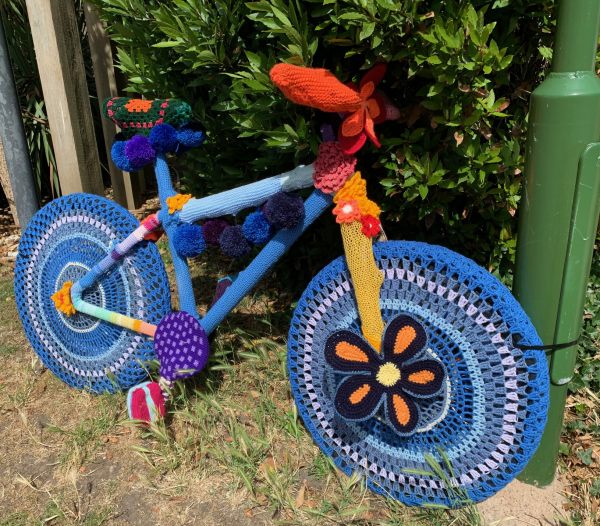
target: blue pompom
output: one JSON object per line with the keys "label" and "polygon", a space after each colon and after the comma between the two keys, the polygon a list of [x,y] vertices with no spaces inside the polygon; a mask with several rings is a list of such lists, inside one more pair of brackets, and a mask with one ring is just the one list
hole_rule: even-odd
{"label": "blue pompom", "polygon": [[205,250],[206,246],[202,230],[202,227],[196,224],[189,224],[185,223],[178,226],[173,234],[172,241],[177,253],[183,257],[190,258],[198,256]]}
{"label": "blue pompom", "polygon": [[200,146],[204,142],[205,138],[205,133],[191,124],[187,125],[183,126],[177,131],[177,139],[181,145],[185,148],[191,148]]}
{"label": "blue pompom", "polygon": [[244,256],[251,250],[251,246],[248,241],[244,236],[240,226],[229,226],[224,229],[220,237],[220,246],[223,253],[228,256],[234,258],[239,258]]}
{"label": "blue pompom", "polygon": [[130,162],[125,153],[125,149],[126,141],[119,140],[114,142],[111,148],[111,156],[114,163],[119,169],[125,171],[129,172],[133,170]]}
{"label": "blue pompom", "polygon": [[175,128],[169,124],[158,124],[151,129],[149,136],[150,143],[155,150],[160,153],[174,152],[177,148],[178,144],[177,132]]}
{"label": "blue pompom", "polygon": [[272,226],[277,229],[288,228],[295,228],[304,218],[305,213],[303,200],[300,196],[283,192],[280,192],[270,197],[263,207],[263,211],[267,219]]}
{"label": "blue pompom", "polygon": [[153,161],[156,157],[156,153],[149,140],[147,137],[140,135],[135,135],[125,143],[125,153],[133,170],[139,170]]}
{"label": "blue pompom", "polygon": [[242,231],[247,240],[256,245],[260,245],[266,243],[270,238],[272,234],[272,228],[270,224],[267,220],[263,212],[258,210],[253,212],[247,216],[242,226]]}

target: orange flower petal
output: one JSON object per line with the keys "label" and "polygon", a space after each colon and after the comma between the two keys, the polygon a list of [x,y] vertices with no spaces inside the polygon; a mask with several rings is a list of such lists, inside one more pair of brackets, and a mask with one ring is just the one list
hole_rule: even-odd
{"label": "orange flower petal", "polygon": [[367,100],[373,93],[375,90],[375,84],[371,81],[369,81],[361,85],[360,90],[360,95],[363,100]]}
{"label": "orange flower petal", "polygon": [[378,102],[375,98],[371,98],[367,100],[366,104],[367,110],[372,119],[377,119],[381,113],[381,109]]}
{"label": "orange flower petal", "polygon": [[365,109],[363,107],[357,111],[346,117],[342,124],[341,131],[341,135],[348,137],[353,137],[359,134],[363,129],[365,121],[366,113]]}
{"label": "orange flower petal", "polygon": [[364,125],[364,131],[369,138],[378,149],[382,145],[375,134],[374,125],[373,119],[367,114]]}

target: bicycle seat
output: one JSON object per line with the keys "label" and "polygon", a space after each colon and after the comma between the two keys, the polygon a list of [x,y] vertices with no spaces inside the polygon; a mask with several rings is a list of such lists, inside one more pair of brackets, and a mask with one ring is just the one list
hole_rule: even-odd
{"label": "bicycle seat", "polygon": [[103,102],[103,116],[110,119],[119,127],[126,138],[130,138],[134,135],[149,135],[151,129],[158,124],[169,124],[176,128],[189,123],[192,117],[191,107],[186,102],[175,99],[157,99],[151,100],[122,97],[112,97]]}

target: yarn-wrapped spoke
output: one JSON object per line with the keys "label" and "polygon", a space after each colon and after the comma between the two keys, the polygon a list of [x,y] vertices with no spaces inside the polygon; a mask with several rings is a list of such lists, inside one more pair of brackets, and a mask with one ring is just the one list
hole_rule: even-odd
{"label": "yarn-wrapped spoke", "polygon": [[[51,297],[67,281],[76,282],[139,225],[133,215],[109,200],[88,194],[72,194],[52,201],[35,215],[21,238],[15,271],[15,288],[18,310],[28,339],[44,364],[56,375],[71,386],[96,392],[113,392],[139,383],[146,375],[145,363],[154,358],[153,343],[149,338],[81,313],[68,316],[56,309]],[[97,284],[84,292],[83,300],[106,309],[155,324],[170,310],[170,295],[167,278],[161,258],[153,243],[143,242],[137,246],[114,268],[100,278]]]}
{"label": "yarn-wrapped spoke", "polygon": [[[403,313],[418,321],[427,333],[427,347],[406,363],[442,363],[446,374],[439,392],[430,398],[411,397],[418,408],[419,421],[411,435],[401,435],[386,421],[383,403],[371,418],[355,420],[343,417],[335,408],[335,397],[349,377],[327,364],[325,349],[328,338],[337,331],[348,330],[360,335],[360,322],[351,280],[344,258],[333,261],[312,280],[299,302],[291,323],[288,346],[288,367],[293,395],[306,426],[321,449],[347,474],[361,473],[372,490],[411,505],[440,504],[453,507],[483,500],[501,489],[522,470],[538,446],[546,420],[548,401],[548,369],[543,351],[521,350],[518,345],[541,345],[533,326],[518,303],[500,282],[472,261],[444,248],[413,242],[387,242],[374,245],[375,260],[385,276],[380,295],[380,306],[385,325]],[[433,472],[439,467],[447,474],[441,478]]]}

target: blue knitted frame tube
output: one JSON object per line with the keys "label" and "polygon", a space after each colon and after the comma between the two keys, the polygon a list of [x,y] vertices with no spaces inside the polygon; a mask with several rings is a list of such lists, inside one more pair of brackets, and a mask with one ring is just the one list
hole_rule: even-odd
{"label": "blue knitted frame tube", "polygon": [[169,168],[164,154],[159,154],[156,159],[155,164],[155,171],[161,208],[159,213],[159,217],[163,225],[169,244],[169,250],[173,263],[179,301],[179,309],[199,319],[199,316],[196,310],[196,305],[192,282],[187,261],[178,254],[172,242],[174,232],[177,226],[176,221],[171,221],[172,217],[168,212],[168,207],[166,203],[166,199],[176,194],[173,188]]}
{"label": "blue knitted frame tube", "polygon": [[303,223],[292,229],[282,229],[274,237],[260,252],[213,306],[201,321],[203,327],[207,334],[211,333],[216,327],[236,306],[265,275],[309,226],[330,206],[332,198],[318,190],[314,190],[304,203],[305,215]]}
{"label": "blue knitted frame tube", "polygon": [[301,165],[288,172],[216,194],[197,199],[192,199],[183,206],[179,216],[182,221],[190,223],[201,219],[218,217],[226,215],[234,215],[244,209],[260,205],[266,201],[269,197],[281,191],[291,191],[311,187],[313,183],[313,175],[314,169],[313,165],[305,166]]}

